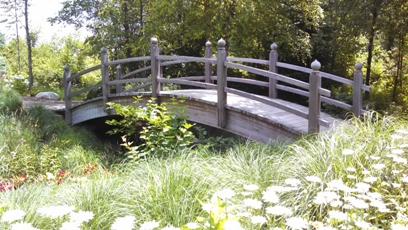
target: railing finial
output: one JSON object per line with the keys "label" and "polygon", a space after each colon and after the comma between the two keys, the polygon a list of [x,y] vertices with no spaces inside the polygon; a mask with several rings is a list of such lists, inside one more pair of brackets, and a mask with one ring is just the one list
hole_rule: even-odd
{"label": "railing finial", "polygon": [[218,41],[218,47],[225,47],[226,45],[225,39],[224,41],[222,38]]}
{"label": "railing finial", "polygon": [[101,50],[102,53],[107,53],[107,49],[104,47],[102,47]]}
{"label": "railing finial", "polygon": [[209,41],[208,41],[205,43],[206,47],[211,47],[212,45],[213,44]]}
{"label": "railing finial", "polygon": [[361,70],[363,66],[364,65],[360,62],[357,62],[355,65],[355,69],[357,70]]}
{"label": "railing finial", "polygon": [[274,44],[271,44],[270,48],[272,49],[270,50],[277,50],[278,47],[276,43],[272,43]]}
{"label": "railing finial", "polygon": [[321,66],[321,64],[316,58],[315,61],[314,60],[311,64],[311,68],[316,71],[319,70],[320,70]]}
{"label": "railing finial", "polygon": [[68,71],[69,69],[68,65],[66,65],[63,67],[64,71]]}
{"label": "railing finial", "polygon": [[158,39],[156,37],[152,37],[151,40],[151,44],[153,45],[157,45],[158,43]]}

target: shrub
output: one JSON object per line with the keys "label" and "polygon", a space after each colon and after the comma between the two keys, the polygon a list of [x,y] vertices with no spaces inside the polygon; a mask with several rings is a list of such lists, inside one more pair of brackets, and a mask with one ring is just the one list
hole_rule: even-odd
{"label": "shrub", "polygon": [[[190,146],[194,138],[193,133],[189,130],[193,125],[188,123],[184,116],[184,107],[178,105],[178,103],[183,103],[183,100],[178,100],[173,97],[171,104],[173,109],[177,109],[177,114],[169,110],[166,103],[157,104],[154,99],[149,99],[145,106],[140,105],[136,107],[130,106],[123,106],[119,104],[112,103],[108,103],[109,108],[116,110],[117,114],[124,118],[121,120],[109,120],[105,123],[116,127],[113,130],[108,132],[109,134],[124,133],[123,140],[123,144],[128,150],[128,155],[130,158],[137,159],[146,155],[161,156],[168,155]],[[137,134],[142,141],[141,145],[135,146],[131,139]],[[141,97],[135,97],[134,104],[138,104]]]}
{"label": "shrub", "polygon": [[18,92],[1,84],[0,85],[0,113],[5,114],[11,114],[16,112],[22,108],[22,103],[23,105],[22,99]]}

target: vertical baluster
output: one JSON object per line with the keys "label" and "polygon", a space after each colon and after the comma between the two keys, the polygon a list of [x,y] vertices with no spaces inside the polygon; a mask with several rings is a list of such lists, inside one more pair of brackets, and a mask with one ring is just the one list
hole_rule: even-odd
{"label": "vertical baluster", "polygon": [[320,70],[321,64],[316,60],[310,65],[313,70],[310,75],[309,82],[309,107],[308,128],[308,132],[311,133],[318,132],[319,130],[319,122],[321,106],[321,96],[319,90],[321,87],[321,78],[319,68]]}
{"label": "vertical baluster", "polygon": [[[116,80],[121,80],[122,74],[122,70],[121,65],[118,65],[116,69]],[[116,84],[116,92],[117,94],[122,93],[122,84],[118,84],[120,83]]]}
{"label": "vertical baluster", "polygon": [[151,64],[152,84],[152,97],[158,100],[158,95],[160,92],[160,84],[158,81],[159,76],[161,73],[160,67],[160,63],[157,59],[157,57],[159,54],[158,41],[155,37],[151,38],[151,46],[150,50],[151,58]]}
{"label": "vertical baluster", "polygon": [[357,64],[356,62],[355,68],[353,86],[353,100],[352,111],[356,117],[360,117],[362,108],[362,94],[363,78],[362,67],[363,67],[362,63],[358,62]]}
{"label": "vertical baluster", "polygon": [[[278,59],[277,45],[278,44],[274,43],[270,46],[271,50],[269,58],[269,71],[272,72],[277,73],[277,68],[276,64]],[[277,80],[275,79],[269,78],[269,97],[272,98],[277,98],[277,88],[276,90]]]}
{"label": "vertical baluster", "polygon": [[226,60],[227,56],[226,47],[225,49],[226,43],[223,39],[218,40],[217,61],[217,84],[218,118],[218,126],[223,128],[226,127],[227,120],[225,107],[227,103],[227,95],[225,91],[225,87],[227,87],[227,80],[226,82],[227,74],[227,69],[224,63]]}
{"label": "vertical baluster", "polygon": [[108,57],[107,50],[104,46],[101,50],[101,64],[102,84],[102,89],[103,105],[103,109],[108,115],[110,112],[108,108],[107,110],[107,104],[110,92],[110,88],[107,84],[109,80],[109,72],[108,67],[106,64],[108,61]]}
{"label": "vertical baluster", "polygon": [[71,81],[67,80],[70,78],[70,73],[68,65],[64,66],[64,73],[63,77],[64,81],[64,92],[65,110],[65,119],[68,124],[71,124],[72,122],[72,115],[71,111],[72,105],[72,100],[70,96],[71,94]]}
{"label": "vertical baluster", "polygon": [[[213,80],[211,80],[212,72],[212,64],[210,62],[206,62],[205,65],[205,82],[208,83],[213,83]],[[205,58],[211,58],[212,56],[212,43],[209,41],[207,41],[205,45],[206,45],[205,54]]]}

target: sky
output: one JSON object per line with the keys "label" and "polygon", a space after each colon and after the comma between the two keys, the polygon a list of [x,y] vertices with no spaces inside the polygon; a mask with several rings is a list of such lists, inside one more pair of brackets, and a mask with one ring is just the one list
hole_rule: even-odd
{"label": "sky", "polygon": [[[57,16],[58,12],[62,7],[61,0],[31,0],[29,10],[30,30],[40,30],[39,38],[39,42],[46,42],[50,41],[54,34],[59,37],[63,37],[71,34],[75,34],[76,30],[73,26],[65,26],[61,24],[57,24],[52,26],[48,21],[47,23],[47,18]],[[7,28],[5,24],[1,22],[0,27],[0,31],[5,34],[8,40],[15,37],[15,25],[9,28]],[[84,38],[87,34],[86,29],[83,29],[77,32],[79,37]],[[21,28],[18,33],[24,37],[25,31]],[[0,8],[0,16],[4,15],[5,11],[4,13]],[[20,19],[24,22],[23,18]]]}

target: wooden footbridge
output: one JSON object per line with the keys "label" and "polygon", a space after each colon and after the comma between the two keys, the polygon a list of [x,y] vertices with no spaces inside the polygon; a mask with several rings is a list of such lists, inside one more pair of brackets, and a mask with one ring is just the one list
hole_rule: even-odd
{"label": "wooden footbridge", "polygon": [[[64,66],[65,110],[65,118],[68,123],[74,125],[91,119],[115,115],[115,111],[111,111],[107,106],[107,102],[113,102],[125,105],[134,105],[134,96],[142,96],[140,104],[144,104],[151,98],[155,98],[161,103],[170,101],[172,97],[184,97],[187,108],[185,113],[190,121],[220,128],[247,138],[258,141],[266,142],[272,139],[281,139],[294,138],[304,134],[327,130],[332,127],[336,119],[320,111],[322,102],[349,110],[359,117],[362,112],[362,90],[370,91],[370,87],[363,85],[362,64],[358,62],[355,66],[354,81],[320,71],[320,62],[314,61],[311,65],[311,69],[278,61],[277,45],[272,43],[269,60],[227,57],[224,40],[219,39],[216,57],[213,57],[211,42],[206,42],[205,57],[172,56],[159,54],[158,40],[152,37],[151,42],[150,56],[137,57],[119,60],[109,61],[106,48],[102,48],[101,64],[93,67],[71,76],[68,67]],[[330,98],[332,92],[321,87],[321,78],[333,80],[353,87],[353,101],[352,105]],[[164,78],[165,67],[172,65],[177,65],[191,62],[203,63],[203,76],[190,76],[178,78]],[[72,85],[74,80],[85,74],[100,70],[102,78],[101,83],[73,92]],[[227,82],[235,82],[269,88],[269,96],[263,96],[228,87]],[[277,98],[278,89],[284,91],[308,97],[308,107],[282,100]],[[309,83],[278,74],[277,68],[283,68],[303,72],[309,74]],[[266,81],[231,77],[227,76],[227,68],[231,68],[265,77]],[[79,103],[75,103],[71,100],[76,96],[99,88],[103,91],[98,97]],[[128,73],[122,73],[121,65],[132,62],[142,62],[144,67]],[[166,84],[190,86],[190,89],[162,90]],[[250,66],[251,64],[264,65],[266,69],[261,69]],[[147,73],[145,78],[134,78],[139,73]],[[212,74],[213,65],[216,65],[216,75]]]}

